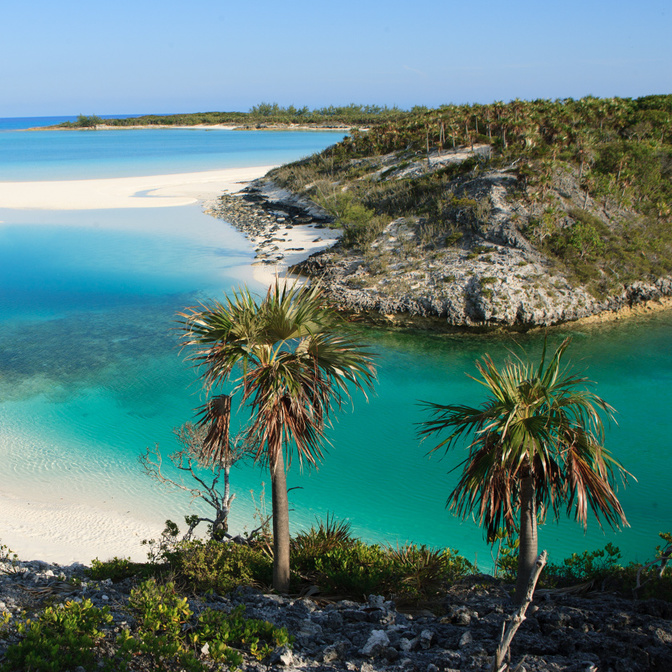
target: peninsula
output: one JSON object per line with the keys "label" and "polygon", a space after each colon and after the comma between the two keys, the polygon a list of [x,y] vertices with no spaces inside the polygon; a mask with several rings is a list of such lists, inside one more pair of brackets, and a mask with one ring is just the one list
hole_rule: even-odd
{"label": "peninsula", "polygon": [[[238,195],[224,195],[212,211],[257,236],[265,225],[267,237],[293,221],[340,229],[341,241],[293,266],[292,271],[325,281],[332,299],[341,307],[375,322],[437,327],[530,329],[628,310],[653,303],[665,305],[672,292],[672,94],[631,99],[544,100],[414,109],[406,114],[388,115],[365,131],[353,129],[343,141],[312,157],[273,170]],[[259,249],[262,263],[273,263],[272,253]]]}

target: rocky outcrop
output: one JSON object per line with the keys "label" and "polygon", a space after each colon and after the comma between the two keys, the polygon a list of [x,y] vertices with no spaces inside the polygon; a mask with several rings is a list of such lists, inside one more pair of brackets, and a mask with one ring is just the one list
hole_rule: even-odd
{"label": "rocky outcrop", "polygon": [[[672,277],[630,283],[599,297],[567,276],[564,270],[536,250],[519,225],[540,215],[534,205],[511,196],[520,186],[512,170],[497,170],[459,178],[454,187],[461,196],[450,216],[454,221],[453,235],[421,217],[403,217],[390,222],[365,252],[345,248],[341,243],[319,252],[290,268],[292,272],[323,281],[330,299],[343,310],[364,315],[373,322],[419,325],[446,328],[483,329],[501,328],[526,330],[607,314],[672,296]],[[313,202],[278,187],[268,179],[259,180],[238,195],[224,195],[210,213],[229,221],[253,239],[259,260],[276,264],[283,256],[274,253],[273,242],[280,231],[300,224],[329,225],[333,218]],[[572,180],[566,177],[558,189],[567,199],[583,197]],[[420,169],[412,165],[404,171]]]}
{"label": "rocky outcrop", "polygon": [[[262,619],[287,629],[294,638],[293,648],[278,647],[263,664],[248,656],[240,669],[244,671],[279,670],[331,670],[335,672],[389,672],[400,670],[427,672],[489,671],[506,615],[514,611],[504,586],[488,576],[472,576],[453,586],[435,612],[425,611],[404,612],[382,596],[369,596],[365,602],[278,596],[243,587],[228,595],[207,594],[188,598],[195,618],[206,608],[228,612],[244,604],[246,617]],[[540,591],[513,642],[511,653],[514,665],[521,662],[528,672],[556,671],[667,672],[672,668],[672,604],[658,600],[634,601],[601,592],[581,597],[561,592]],[[65,567],[39,562],[7,563],[8,574],[0,571],[0,612],[10,613],[13,621],[43,608],[45,600],[55,603],[88,598],[98,607],[108,607],[114,619],[103,631],[113,642],[121,629],[132,626],[133,618],[126,605],[134,580],[127,579],[118,583],[90,580],[81,564]],[[13,630],[5,626],[0,642],[0,660],[6,647],[19,639]]]}

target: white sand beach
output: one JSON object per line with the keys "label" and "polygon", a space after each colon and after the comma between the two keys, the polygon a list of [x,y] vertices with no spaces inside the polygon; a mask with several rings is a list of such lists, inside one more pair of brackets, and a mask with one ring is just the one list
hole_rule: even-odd
{"label": "white sand beach", "polygon": [[[146,558],[147,547],[141,545],[142,539],[157,538],[163,527],[163,522],[154,526],[128,512],[98,507],[91,504],[54,501],[29,499],[15,493],[9,494],[0,487],[0,543],[7,545],[23,559],[35,559],[64,564],[75,562],[89,563],[93,558],[108,559],[115,555],[141,561]],[[268,172],[272,165],[180,174],[64,181],[0,182],[0,208],[27,210],[94,210],[174,207],[213,201],[224,191],[235,192]],[[263,261],[258,260],[253,263],[253,278],[262,284],[270,285],[277,275],[283,278],[289,266],[332,244],[335,239],[334,231],[309,224],[278,229],[272,235],[273,254]],[[250,239],[251,245],[258,250],[269,244],[269,236]],[[121,228],[132,225],[120,217],[117,226]]]}
{"label": "white sand beach", "polygon": [[190,173],[83,180],[8,182],[0,182],[0,208],[50,210],[71,210],[168,207],[188,205],[214,198],[224,191],[237,192],[251,181],[261,177],[274,166],[257,166]]}
{"label": "white sand beach", "polygon": [[[331,246],[338,240],[340,232],[336,230],[307,224],[308,225],[294,225],[291,229],[285,228],[273,234],[273,244],[276,248],[275,254],[283,256],[279,261],[267,260],[253,262],[253,276],[255,280],[266,286],[272,285],[276,276],[285,278],[289,281],[295,281],[294,277],[287,277],[287,270],[293,265],[298,263],[314,253]],[[267,239],[261,238],[251,240],[256,250],[260,249],[258,244]]]}
{"label": "white sand beach", "polygon": [[105,560],[114,557],[129,557],[135,561],[145,561],[147,557],[147,547],[141,544],[143,539],[157,538],[161,529],[128,514],[97,508],[92,506],[28,500],[0,493],[0,518],[2,522],[0,542],[7,546],[23,560],[39,560],[66,565],[76,562],[88,564],[95,558]]}

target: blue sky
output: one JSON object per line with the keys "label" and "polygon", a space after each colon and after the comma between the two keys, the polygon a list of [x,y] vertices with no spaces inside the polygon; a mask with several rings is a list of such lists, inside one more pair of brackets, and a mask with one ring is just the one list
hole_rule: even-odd
{"label": "blue sky", "polygon": [[87,3],[71,0],[27,0],[4,5],[0,25],[0,116],[153,113],[248,109],[261,101],[315,107],[356,102],[403,107],[500,100],[594,96],[636,96],[672,92],[672,4],[667,0],[593,0],[537,1],[365,0],[332,3],[298,0],[244,2],[224,0],[203,0],[191,3],[172,0],[126,0]]}

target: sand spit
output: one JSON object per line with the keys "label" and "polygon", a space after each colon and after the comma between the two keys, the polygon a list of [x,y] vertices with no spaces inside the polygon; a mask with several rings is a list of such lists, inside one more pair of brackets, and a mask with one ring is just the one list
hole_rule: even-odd
{"label": "sand spit", "polygon": [[215,198],[224,191],[238,191],[251,181],[266,174],[274,166],[256,166],[190,173],[83,180],[13,182],[0,182],[0,208],[46,210],[72,210],[170,207],[187,205]]}

